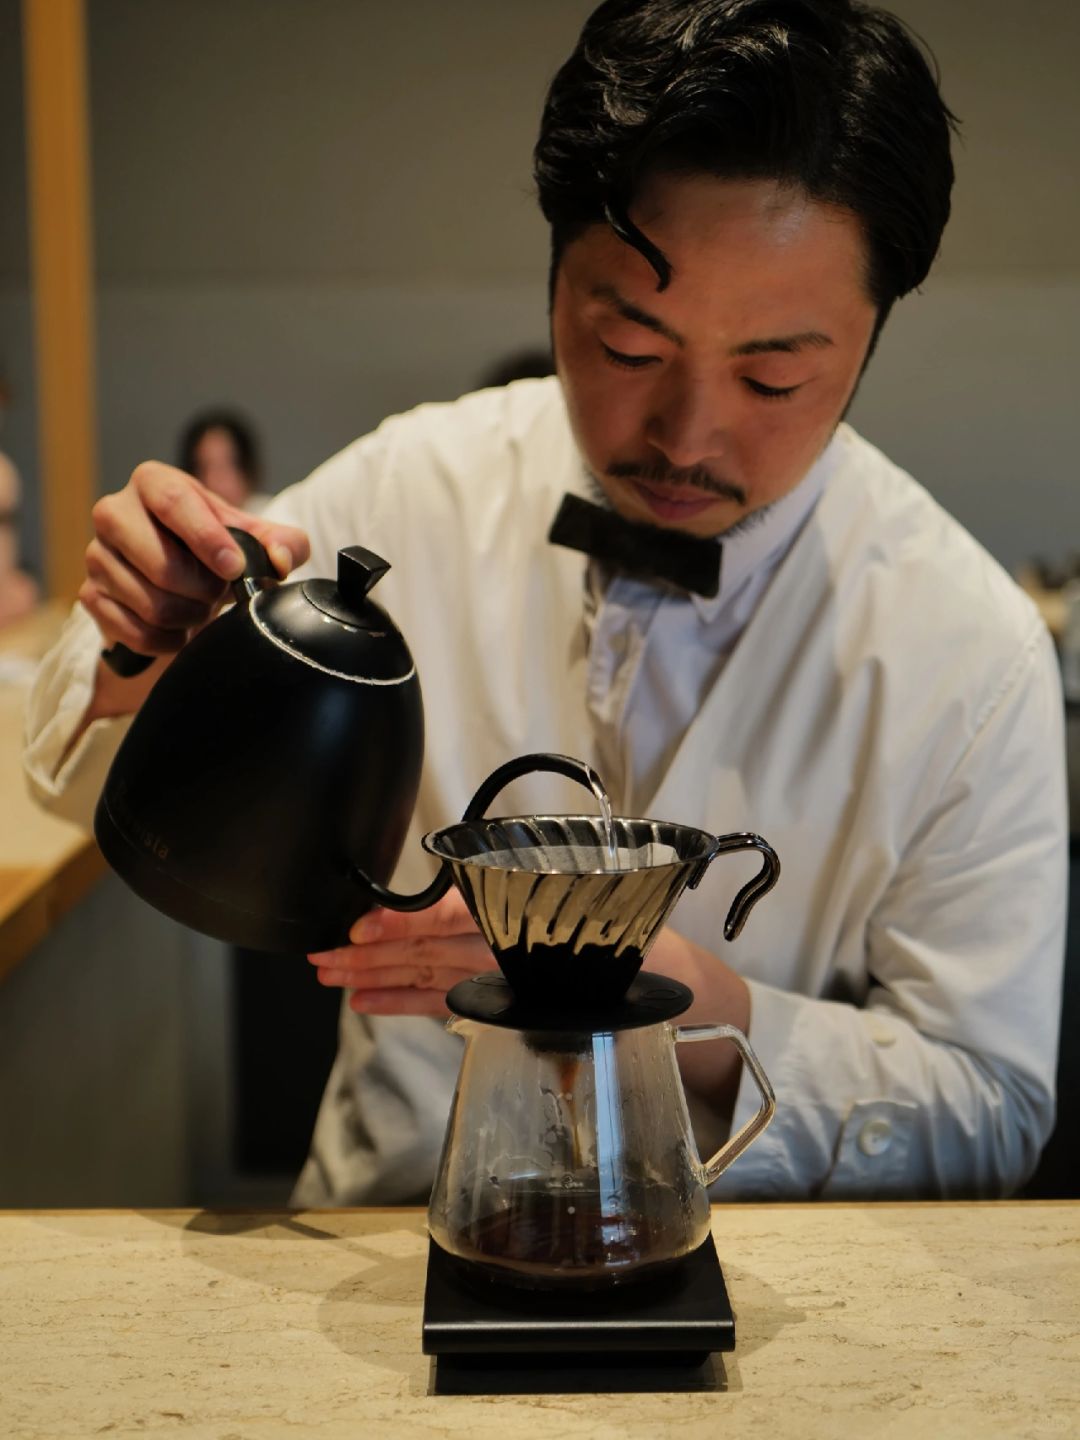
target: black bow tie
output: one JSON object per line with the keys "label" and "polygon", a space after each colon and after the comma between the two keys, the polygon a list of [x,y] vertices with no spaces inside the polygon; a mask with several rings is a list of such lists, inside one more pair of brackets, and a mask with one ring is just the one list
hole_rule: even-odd
{"label": "black bow tie", "polygon": [[719,592],[721,547],[717,541],[688,535],[648,524],[631,522],[614,512],[571,494],[566,493],[547,537],[551,543],[581,551],[603,562],[615,570],[649,581],[662,581],[705,598],[714,598]]}

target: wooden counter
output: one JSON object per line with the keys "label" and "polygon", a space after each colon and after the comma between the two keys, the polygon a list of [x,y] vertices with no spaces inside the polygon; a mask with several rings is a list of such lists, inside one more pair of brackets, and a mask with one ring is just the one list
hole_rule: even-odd
{"label": "wooden counter", "polygon": [[23,717],[33,664],[53,643],[67,614],[66,607],[46,606],[30,618],[0,631],[0,979],[48,934],[57,919],[78,902],[106,867],[91,837],[77,827],[42,811],[29,796],[21,764]]}
{"label": "wooden counter", "polygon": [[737,1317],[738,1348],[724,1359],[727,1391],[713,1394],[448,1398],[429,1395],[429,1363],[419,1348],[426,1247],[422,1213],[406,1209],[265,1215],[190,1212],[0,1213],[0,1433],[6,1437],[172,1435],[222,1440],[356,1440],[360,1437],[579,1437],[583,1440],[651,1440],[664,1434],[720,1440],[849,1437],[853,1440],[976,1440],[980,1437],[1075,1437],[1080,1431],[1080,1204],[1018,1203],[938,1205],[718,1207],[713,1227]]}

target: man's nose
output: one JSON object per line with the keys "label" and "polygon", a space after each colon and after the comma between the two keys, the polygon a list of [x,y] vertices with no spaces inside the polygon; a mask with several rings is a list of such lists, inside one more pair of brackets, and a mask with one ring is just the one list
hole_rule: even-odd
{"label": "man's nose", "polygon": [[710,386],[685,384],[669,392],[656,407],[646,427],[646,439],[655,448],[660,451],[673,466],[687,468],[722,456],[726,448],[726,433],[716,394]]}

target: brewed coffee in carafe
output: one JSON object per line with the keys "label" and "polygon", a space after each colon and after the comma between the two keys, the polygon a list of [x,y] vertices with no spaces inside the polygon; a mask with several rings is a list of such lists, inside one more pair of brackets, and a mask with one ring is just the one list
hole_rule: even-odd
{"label": "brewed coffee in carafe", "polygon": [[[426,838],[425,846],[446,863],[502,971],[461,983],[449,993],[450,1028],[467,1042],[428,1217],[434,1243],[472,1270],[515,1285],[592,1288],[644,1277],[671,1266],[705,1242],[709,1227],[708,1185],[754,1139],[773,1114],[772,1091],[744,1036],[728,1025],[673,1026],[694,998],[686,986],[640,969],[649,947],[687,885],[696,885],[717,853],[752,848],[764,855],[763,869],[738,893],[724,933],[736,935],[754,902],[774,884],[779,864],[768,845],[755,835],[714,836],[689,826],[602,816],[522,816],[463,822]],[[736,1044],[762,1097],[762,1108],[706,1165],[699,1161],[674,1051],[677,1043],[724,1038]]]}
{"label": "brewed coffee in carafe", "polygon": [[532,1286],[572,1283],[589,1288],[640,1275],[682,1256],[698,1245],[708,1224],[708,1200],[697,1177],[688,1120],[667,1026],[655,1023],[615,1032],[573,1033],[522,1031],[456,1018],[450,1026],[469,1041],[429,1222],[433,1238],[448,1252],[498,1278]]}

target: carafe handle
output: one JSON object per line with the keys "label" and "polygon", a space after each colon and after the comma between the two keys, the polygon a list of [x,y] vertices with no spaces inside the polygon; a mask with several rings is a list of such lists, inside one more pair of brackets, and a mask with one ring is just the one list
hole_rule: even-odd
{"label": "carafe handle", "polygon": [[727,1167],[745,1151],[770,1122],[776,1110],[775,1095],[770,1082],[745,1035],[738,1028],[725,1024],[675,1026],[675,1042],[679,1043],[726,1039],[736,1046],[761,1096],[762,1103],[757,1113],[744,1123],[702,1167],[702,1181],[707,1186],[712,1184]]}

